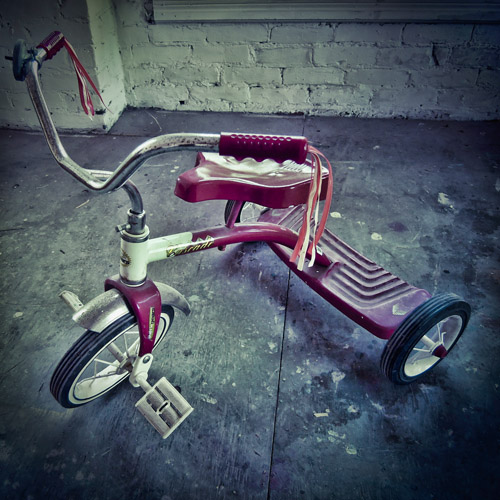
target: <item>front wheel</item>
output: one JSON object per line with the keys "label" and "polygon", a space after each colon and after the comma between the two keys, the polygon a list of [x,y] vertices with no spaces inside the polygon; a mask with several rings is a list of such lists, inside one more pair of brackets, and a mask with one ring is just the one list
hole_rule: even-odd
{"label": "front wheel", "polygon": [[[129,376],[134,362],[139,352],[139,332],[137,322],[134,316],[128,313],[115,321],[100,333],[87,330],[65,354],[54,371],[50,384],[50,390],[55,398],[63,407],[71,408],[83,405],[106,393],[123,381]],[[163,305],[154,346],[154,350],[164,338],[172,323],[174,315],[173,307],[167,305]]]}
{"label": "front wheel", "polygon": [[418,379],[435,366],[445,357],[454,346],[466,327],[470,317],[471,311],[469,304],[453,294],[443,294],[432,297],[415,309],[403,322],[389,339],[384,349],[381,360],[381,369],[392,382],[399,384],[407,384]]}

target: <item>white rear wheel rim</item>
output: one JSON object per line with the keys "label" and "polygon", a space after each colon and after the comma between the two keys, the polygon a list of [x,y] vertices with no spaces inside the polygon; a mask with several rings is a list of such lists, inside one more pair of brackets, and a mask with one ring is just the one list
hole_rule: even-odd
{"label": "white rear wheel rim", "polygon": [[403,366],[404,374],[408,377],[415,377],[420,375],[431,368],[440,361],[440,358],[432,355],[436,348],[441,345],[448,351],[453,345],[457,339],[462,329],[463,321],[462,317],[458,315],[452,315],[442,320],[435,325],[421,337],[411,350]]}

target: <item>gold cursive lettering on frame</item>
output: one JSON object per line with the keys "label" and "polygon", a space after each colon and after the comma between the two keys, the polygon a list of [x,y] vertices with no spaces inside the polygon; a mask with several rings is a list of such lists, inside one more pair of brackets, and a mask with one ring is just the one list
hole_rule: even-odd
{"label": "gold cursive lettering on frame", "polygon": [[209,248],[213,245],[215,240],[212,236],[208,235],[204,239],[199,237],[196,241],[192,241],[186,244],[177,245],[170,247],[166,249],[166,254],[167,258],[173,257],[202,250]]}

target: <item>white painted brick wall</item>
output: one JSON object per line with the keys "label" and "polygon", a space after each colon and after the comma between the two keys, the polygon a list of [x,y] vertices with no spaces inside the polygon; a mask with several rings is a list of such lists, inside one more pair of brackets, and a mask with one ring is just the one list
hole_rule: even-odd
{"label": "white painted brick wall", "polygon": [[287,25],[281,25],[270,27],[270,40],[272,43],[285,44],[292,44],[294,45],[303,43],[308,44],[314,41],[314,43],[329,42],[333,41],[334,31],[332,27],[327,25],[304,24],[304,25],[289,24]]}
{"label": "white painted brick wall", "polygon": [[255,55],[255,63],[257,67],[278,67],[282,68],[297,67],[312,67],[312,47],[304,46],[292,46],[288,45],[284,46],[278,46],[267,44],[264,46],[260,45],[254,49]]}
{"label": "white painted brick wall", "polygon": [[[116,26],[114,6],[110,0],[86,0],[87,4],[92,45],[95,60],[96,76],[104,102],[108,105],[109,111],[102,107],[101,102],[99,107],[104,113],[104,126],[108,127],[114,123],[126,106],[126,97],[124,85],[124,77]],[[99,100],[96,98],[96,105]]]}
{"label": "white painted brick wall", "polygon": [[102,131],[108,129],[120,115],[126,104],[123,72],[117,39],[114,7],[111,0],[75,0],[71,2],[25,0],[21,1],[2,2],[0,41],[0,92],[3,97],[0,101],[0,127],[40,128],[24,83],[15,81],[12,72],[12,63],[5,60],[5,55],[11,55],[15,41],[20,38],[25,39],[29,46],[38,45],[52,30],[59,30],[65,34],[102,94],[104,100],[114,113],[107,112],[96,96],[93,100],[97,113],[92,121],[85,114],[80,105],[77,80],[69,57],[64,50],[53,59],[45,63],[40,73],[40,77],[46,99],[57,127],[64,129],[72,129]]}
{"label": "white painted brick wall", "polygon": [[281,85],[282,79],[282,70],[279,68],[267,68],[263,67],[259,68],[251,67],[228,67],[223,69],[222,78],[222,83],[239,83],[243,82],[249,86],[266,85],[275,85],[273,86]]}
{"label": "white painted brick wall", "polygon": [[[254,44],[267,42],[269,39],[269,29],[267,25],[251,23],[238,23],[233,25],[226,25],[227,29],[221,29],[221,24],[206,24],[201,27],[201,31],[206,34],[206,41],[209,43],[224,43],[247,44]],[[172,25],[164,25],[164,29],[169,30]],[[204,41],[205,39],[198,41]]]}
{"label": "white painted brick wall", "polygon": [[347,44],[333,44],[314,46],[313,59],[314,66],[322,66],[333,67],[340,66],[346,69],[361,67],[372,67],[376,65],[377,56],[380,49],[373,46],[355,46]]}
{"label": "white painted brick wall", "polygon": [[437,44],[460,45],[464,44],[470,41],[475,26],[471,24],[408,24],[403,27],[402,40],[405,45],[422,45]]}
{"label": "white painted brick wall", "polygon": [[31,127],[36,122],[23,87],[13,80],[3,56],[9,53],[16,38],[22,37],[33,43],[42,39],[49,26],[66,33],[103,90],[106,101],[116,105],[115,115],[104,113],[91,122],[79,111],[75,80],[67,56],[49,62],[43,76],[48,98],[54,106],[54,117],[59,125],[84,129],[108,127],[119,115],[124,106],[184,110],[235,111],[263,113],[298,113],[322,115],[443,119],[500,119],[500,27],[495,25],[451,24],[364,23],[228,23],[147,24],[142,0],[75,0],[71,2],[50,1],[41,8],[35,0],[24,0],[23,9],[15,2],[7,2],[2,6],[0,52],[2,72],[0,76],[0,125]]}
{"label": "white painted brick wall", "polygon": [[[159,107],[159,101],[147,89],[149,82],[128,76],[142,70],[157,76],[155,68],[164,67],[164,80],[183,90],[183,98],[171,109],[295,113],[373,117],[389,117],[453,119],[499,119],[500,27],[491,25],[455,24],[358,23],[205,23],[148,25],[138,17],[134,28],[139,35],[136,42],[130,34],[131,20],[122,23],[123,36],[119,33],[123,53],[134,55],[124,59],[129,106],[144,103],[143,92],[153,97],[148,106]],[[171,55],[158,55],[157,47],[168,49]],[[148,33],[149,42],[144,41],[144,32]],[[118,20],[127,17],[119,14]]]}
{"label": "white painted brick wall", "polygon": [[335,35],[334,39],[336,43],[348,42],[352,43],[373,44],[398,44],[401,39],[401,33],[404,25],[391,23],[387,24],[369,23],[365,24],[357,23],[346,23],[335,26]]}
{"label": "white painted brick wall", "polygon": [[334,84],[342,84],[345,78],[345,71],[339,68],[334,68],[312,67],[307,68],[303,67],[293,67],[283,69],[283,85],[290,85],[298,84],[302,85],[313,84],[317,85]]}
{"label": "white painted brick wall", "polygon": [[197,64],[218,63],[226,65],[231,64],[237,65],[237,66],[250,64],[250,48],[246,45],[212,44],[198,43],[193,45],[192,58],[192,63]]}

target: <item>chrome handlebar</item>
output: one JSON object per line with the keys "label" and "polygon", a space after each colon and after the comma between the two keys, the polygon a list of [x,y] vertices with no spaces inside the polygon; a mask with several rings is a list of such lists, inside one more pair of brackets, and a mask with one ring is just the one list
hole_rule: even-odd
{"label": "chrome handlebar", "polygon": [[194,148],[203,148],[217,151],[221,134],[197,134],[187,133],[162,135],[148,140],[137,147],[129,154],[113,172],[89,170],[82,167],[71,158],[63,146],[51,116],[41,89],[38,73],[38,69],[45,57],[46,51],[40,48],[35,56],[27,62],[26,75],[25,79],[30,96],[49,147],[54,158],[61,167],[90,190],[105,193],[121,188],[135,172],[151,157],[171,151]]}
{"label": "chrome handlebar", "polygon": [[305,137],[226,133],[220,134],[204,134],[182,133],[161,135],[148,140],[136,147],[114,171],[110,171],[84,168],[74,161],[65,150],[51,116],[41,88],[38,71],[44,61],[52,58],[66,43],[63,35],[59,32],[53,32],[36,48],[28,49],[24,40],[18,40],[15,45],[12,57],[14,78],[19,81],[25,81],[42,129],[51,152],[56,161],[60,166],[88,189],[96,192],[105,193],[124,188],[131,200],[131,208],[128,213],[128,223],[124,226],[130,234],[143,235],[145,228],[145,215],[141,197],[137,188],[129,179],[149,158],[166,152],[193,148],[218,151],[222,155],[233,156],[237,159],[250,157],[258,161],[269,159],[279,162],[290,160],[300,163],[304,163],[309,152],[309,146]]}

